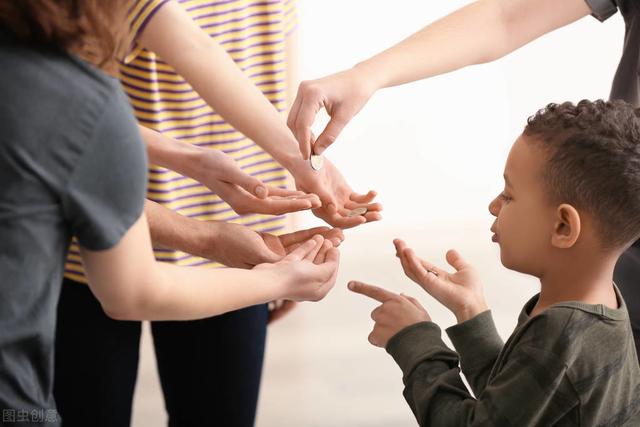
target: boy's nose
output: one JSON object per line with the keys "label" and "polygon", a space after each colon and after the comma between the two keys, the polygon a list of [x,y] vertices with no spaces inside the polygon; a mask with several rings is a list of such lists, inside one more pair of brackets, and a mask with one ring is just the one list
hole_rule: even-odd
{"label": "boy's nose", "polygon": [[490,203],[488,207],[491,214],[492,215],[496,217],[498,216],[500,209],[500,202],[499,197],[495,197]]}

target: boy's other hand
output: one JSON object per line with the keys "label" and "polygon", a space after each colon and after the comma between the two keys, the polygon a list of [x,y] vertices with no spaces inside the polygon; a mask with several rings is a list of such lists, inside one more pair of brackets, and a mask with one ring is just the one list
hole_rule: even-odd
{"label": "boy's other hand", "polygon": [[415,298],[401,294],[394,293],[380,287],[366,284],[356,281],[352,281],[347,285],[351,291],[367,296],[383,304],[372,310],[371,317],[375,322],[374,327],[368,338],[369,342],[375,346],[385,348],[390,338],[408,326],[425,321],[432,321],[428,313]]}
{"label": "boy's other hand", "polygon": [[400,259],[405,274],[441,303],[454,313],[459,323],[470,319],[488,309],[484,298],[482,285],[477,271],[461,257],[457,251],[453,250],[448,251],[446,255],[447,262],[457,271],[453,274],[441,269],[430,263],[419,258],[412,249],[407,247],[405,242],[399,239],[395,239],[396,254]]}

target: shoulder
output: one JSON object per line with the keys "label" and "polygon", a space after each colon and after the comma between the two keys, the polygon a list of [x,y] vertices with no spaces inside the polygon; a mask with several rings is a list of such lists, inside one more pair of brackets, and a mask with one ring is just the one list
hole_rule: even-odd
{"label": "shoulder", "polygon": [[569,366],[579,359],[584,361],[592,356],[598,358],[598,354],[606,354],[612,348],[624,347],[626,342],[630,337],[630,329],[627,321],[610,319],[596,313],[566,304],[560,304],[551,307],[533,318],[526,325],[522,337],[522,343],[527,345],[555,355]]}

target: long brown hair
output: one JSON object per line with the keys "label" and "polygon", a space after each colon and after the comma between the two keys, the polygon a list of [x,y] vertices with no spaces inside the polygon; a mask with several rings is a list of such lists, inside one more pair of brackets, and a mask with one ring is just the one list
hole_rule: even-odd
{"label": "long brown hair", "polygon": [[117,56],[121,54],[127,43],[126,36],[127,32],[126,15],[130,0],[0,0],[0,24],[14,33],[20,39],[30,43],[56,47],[78,55],[84,59],[108,70],[112,70]]}

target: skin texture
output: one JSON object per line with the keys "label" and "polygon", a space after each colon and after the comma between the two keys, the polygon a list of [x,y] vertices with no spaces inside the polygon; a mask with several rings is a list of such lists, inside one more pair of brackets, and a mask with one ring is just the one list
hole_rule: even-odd
{"label": "skin texture", "polygon": [[180,267],[156,261],[153,254],[146,218],[143,214],[114,248],[102,251],[91,251],[81,248],[82,260],[87,272],[90,287],[108,315],[119,320],[188,320],[209,317],[238,309],[279,299],[298,301],[318,301],[328,293],[335,283],[339,262],[339,251],[319,234],[301,244],[276,263],[260,264],[251,269],[212,269],[204,267]]}
{"label": "skin texture", "polygon": [[[443,74],[471,65],[489,62],[498,59],[545,34],[588,15],[590,10],[585,0],[479,0],[455,11],[449,15],[436,21],[392,47],[349,69],[319,79],[302,82],[286,123],[294,133],[304,159],[308,158],[312,151],[320,155],[337,140],[343,128],[363,107],[377,90]],[[310,129],[317,113],[324,107],[331,120],[316,140]]]}
{"label": "skin texture", "polygon": [[[318,174],[300,154],[297,141],[276,109],[239,69],[225,50],[195,24],[179,4],[171,2],[160,9],[149,22],[137,41],[141,45],[156,53],[190,83],[202,98],[232,126],[255,142],[291,173],[299,190],[318,195],[323,207],[313,206],[315,214],[334,227],[347,228],[380,219],[379,215],[371,215],[360,221],[345,217],[344,212],[350,210],[346,205],[359,195],[352,190],[336,167],[326,167]],[[374,198],[369,198],[363,205],[369,204]],[[329,205],[335,206],[335,210],[330,210]],[[214,68],[216,73],[209,73]]]}
{"label": "skin texture", "polygon": [[[494,233],[493,239],[500,247],[501,261],[507,268],[537,277],[541,286],[540,296],[530,315],[535,316],[554,304],[566,301],[578,301],[590,304],[602,304],[612,308],[619,308],[613,285],[613,269],[624,248],[605,249],[602,245],[594,222],[588,213],[567,203],[551,200],[542,178],[548,155],[536,141],[520,135],[511,149],[504,169],[505,189],[489,204],[489,211],[496,219],[490,230]],[[405,274],[434,298],[453,312],[460,324],[487,310],[482,283],[477,271],[454,250],[447,251],[446,258],[455,271],[450,272],[418,257],[402,240],[396,239],[394,244]],[[413,299],[358,282],[350,282],[349,289],[383,303],[371,313],[375,324],[369,341],[376,346],[385,347],[389,339],[407,326],[422,321],[431,321],[427,312]]]}

